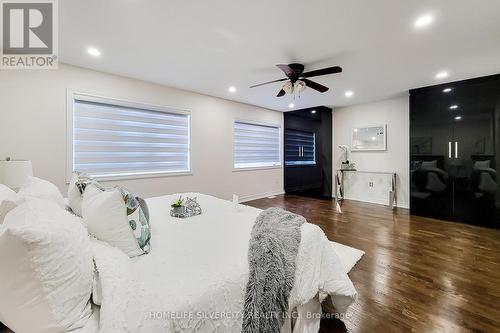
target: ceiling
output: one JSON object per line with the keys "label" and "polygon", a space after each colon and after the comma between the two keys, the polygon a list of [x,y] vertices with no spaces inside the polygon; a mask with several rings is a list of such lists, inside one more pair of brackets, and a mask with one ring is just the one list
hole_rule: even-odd
{"label": "ceiling", "polygon": [[[286,112],[291,101],[295,104],[295,109],[320,105],[341,106],[363,103],[400,95],[409,89],[500,72],[500,0],[426,0],[412,1],[390,0],[271,0],[217,0],[205,1],[183,0],[65,0],[59,2],[60,38],[60,61],[75,65],[148,81]],[[329,92],[322,94],[308,88],[295,101],[289,95],[280,98],[274,97],[281,88],[280,83],[249,89],[250,85],[285,77],[275,64],[298,62],[306,64],[306,71],[337,65],[343,67],[344,73],[314,78],[317,82],[330,87]],[[419,30],[414,27],[415,20],[424,13],[434,16],[433,24]],[[101,50],[101,57],[91,57],[86,51],[90,46]],[[436,73],[444,70],[449,71],[449,78],[440,81],[435,78]],[[354,91],[354,96],[348,99],[344,94],[348,90]],[[227,88],[232,85],[237,88],[236,93],[230,93]]]}

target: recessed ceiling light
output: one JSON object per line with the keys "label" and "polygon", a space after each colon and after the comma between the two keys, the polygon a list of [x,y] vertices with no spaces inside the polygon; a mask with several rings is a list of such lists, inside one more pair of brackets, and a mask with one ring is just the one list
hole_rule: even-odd
{"label": "recessed ceiling light", "polygon": [[435,77],[437,79],[442,79],[447,78],[449,74],[448,73],[447,71],[440,71],[442,72],[437,73]]}
{"label": "recessed ceiling light", "polygon": [[453,110],[458,108],[458,105],[452,105],[448,108],[452,110]]}
{"label": "recessed ceiling light", "polygon": [[291,103],[287,106],[290,108],[294,108],[295,105],[292,103]]}
{"label": "recessed ceiling light", "polygon": [[371,138],[374,142],[376,139],[376,137],[375,136]]}
{"label": "recessed ceiling light", "polygon": [[352,97],[354,94],[354,92],[350,90],[345,92],[345,96],[348,98]]}
{"label": "recessed ceiling light", "polygon": [[444,90],[443,88],[443,93],[448,93],[452,91],[454,89],[450,88],[445,88]]}
{"label": "recessed ceiling light", "polygon": [[98,57],[102,54],[101,53],[98,49],[93,47],[89,47],[87,50],[87,53],[92,56],[94,57]]}
{"label": "recessed ceiling light", "polygon": [[231,93],[235,93],[236,91],[236,87],[234,86],[230,86],[228,89],[229,92]]}
{"label": "recessed ceiling light", "polygon": [[453,119],[457,120],[461,120],[462,118],[462,116],[457,116]]}
{"label": "recessed ceiling light", "polygon": [[311,112],[312,114],[316,114],[317,111],[316,110],[312,110]]}
{"label": "recessed ceiling light", "polygon": [[418,28],[423,28],[428,26],[432,23],[434,19],[432,15],[426,14],[419,17],[418,17],[414,24],[415,27]]}

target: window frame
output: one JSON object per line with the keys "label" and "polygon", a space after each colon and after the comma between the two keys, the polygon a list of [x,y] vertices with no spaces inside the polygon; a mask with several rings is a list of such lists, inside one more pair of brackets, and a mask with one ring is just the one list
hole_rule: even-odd
{"label": "window frame", "polygon": [[[281,124],[261,122],[253,120],[241,119],[237,118],[233,120],[232,127],[232,168],[233,172],[252,171],[260,170],[279,169],[283,168],[283,132]],[[270,127],[278,129],[279,133],[279,165],[271,166],[244,167],[238,168],[235,167],[235,123],[242,123],[252,125]]]}
{"label": "window frame", "polygon": [[73,169],[74,163],[74,125],[75,103],[76,100],[133,108],[174,114],[187,115],[189,124],[188,129],[188,166],[189,170],[180,172],[163,172],[129,175],[116,175],[96,177],[94,178],[101,181],[121,180],[151,178],[180,176],[193,175],[192,158],[192,122],[191,111],[175,107],[155,105],[123,99],[102,96],[95,94],[75,91],[67,89],[66,123],[66,183],[68,184],[74,171]]}

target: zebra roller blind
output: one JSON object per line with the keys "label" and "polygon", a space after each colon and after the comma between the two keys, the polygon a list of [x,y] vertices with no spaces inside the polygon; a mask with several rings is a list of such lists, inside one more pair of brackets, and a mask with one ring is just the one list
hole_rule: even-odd
{"label": "zebra roller blind", "polygon": [[315,142],[315,133],[303,131],[295,130],[285,130],[285,142],[286,152],[285,157],[286,161],[286,165],[316,165]]}
{"label": "zebra roller blind", "polygon": [[76,99],[74,100],[73,129],[73,171],[84,172],[96,178],[105,178],[172,173],[184,173],[190,171],[190,114],[184,114],[133,107]]}
{"label": "zebra roller blind", "polygon": [[281,166],[281,150],[280,127],[255,124],[236,121],[234,124],[234,168],[236,169]]}

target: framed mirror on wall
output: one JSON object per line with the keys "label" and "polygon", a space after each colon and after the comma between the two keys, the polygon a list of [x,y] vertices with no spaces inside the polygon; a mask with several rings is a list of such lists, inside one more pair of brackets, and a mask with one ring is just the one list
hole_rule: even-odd
{"label": "framed mirror on wall", "polygon": [[359,127],[352,128],[351,151],[385,151],[387,148],[387,140],[386,136],[387,128],[387,124],[377,125]]}

